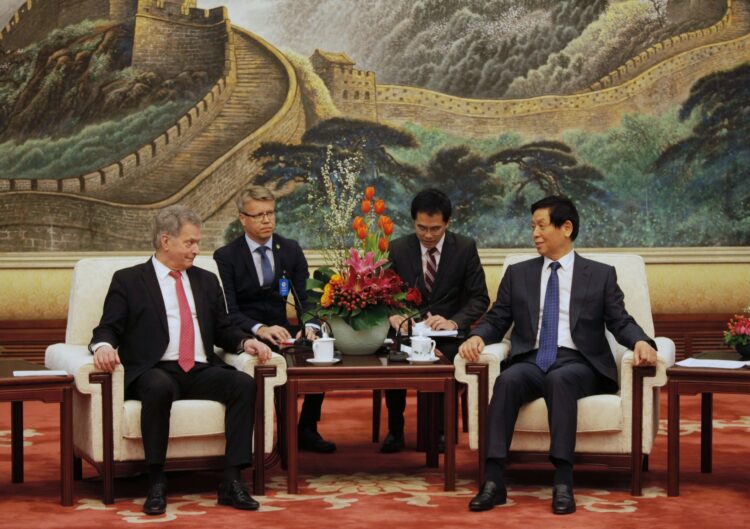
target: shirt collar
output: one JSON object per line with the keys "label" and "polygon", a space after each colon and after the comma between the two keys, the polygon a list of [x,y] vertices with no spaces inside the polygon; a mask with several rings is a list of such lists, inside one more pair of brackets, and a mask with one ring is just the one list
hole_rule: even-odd
{"label": "shirt collar", "polygon": [[[155,255],[152,258],[152,263],[154,267],[158,281],[164,281],[169,275],[172,270],[157,259]],[[181,271],[180,274],[184,278],[186,274],[186,271]]]}
{"label": "shirt collar", "polygon": [[245,239],[251,252],[253,252],[261,246],[264,246],[271,250],[273,249],[273,234],[268,240],[265,244],[261,245],[253,240],[245,233]]}
{"label": "shirt collar", "polygon": [[[568,270],[572,269],[574,261],[575,255],[574,249],[569,252],[561,258],[557,260],[563,270]],[[546,270],[553,261],[547,257],[544,257],[543,269]]]}
{"label": "shirt collar", "polygon": [[[438,249],[438,254],[442,255],[442,249],[445,239],[445,234],[446,236],[445,232],[438,242],[434,247]],[[424,257],[430,249],[426,247],[420,242],[421,253]]]}

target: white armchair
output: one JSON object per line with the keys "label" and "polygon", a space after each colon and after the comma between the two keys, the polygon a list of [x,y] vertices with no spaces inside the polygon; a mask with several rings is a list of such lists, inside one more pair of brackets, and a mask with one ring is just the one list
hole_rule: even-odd
{"label": "white armchair", "polygon": [[[631,473],[631,491],[633,495],[641,495],[641,470],[647,468],[647,462],[658,430],[659,412],[659,388],[667,383],[666,371],[675,361],[675,346],[672,340],[662,337],[656,338],[658,355],[656,367],[634,367],[632,351],[616,343],[612,335],[607,331],[607,337],[618,367],[620,390],[615,394],[589,396],[579,401],[576,446],[576,462],[583,464],[605,464],[612,467],[628,469]],[[510,355],[510,330],[502,342],[486,346],[477,363],[469,363],[457,356],[455,360],[456,379],[467,384],[469,407],[469,447],[479,451],[479,482],[484,482],[485,440],[485,416],[496,378],[501,375],[501,362]],[[629,254],[590,254],[586,257],[615,266],[620,286],[625,295],[625,307],[649,336],[655,336],[644,261],[640,256]],[[540,398],[523,406],[518,417],[510,450],[509,462],[547,461],[550,442],[546,403]],[[536,257],[538,254],[511,254],[505,258],[503,274],[509,265]]]}
{"label": "white armchair", "polygon": [[[124,369],[119,365],[112,375],[94,369],[93,358],[87,348],[93,329],[100,321],[104,299],[115,271],[146,261],[148,256],[81,259],[75,266],[70,296],[65,343],[51,345],[46,351],[45,364],[49,369],[63,369],[75,376],[74,409],[74,444],[76,474],[81,475],[81,458],[93,465],[102,477],[105,503],[114,502],[113,479],[116,473],[130,473],[145,469],[140,423],[140,401],[124,400]],[[221,468],[225,449],[224,426],[225,405],[214,401],[200,400],[179,400],[172,406],[166,470]],[[256,494],[263,494],[265,454],[273,452],[274,422],[274,387],[286,383],[286,365],[282,356],[276,354],[264,365],[256,365],[256,357],[246,354],[221,353],[226,362],[255,377],[258,390],[256,401],[256,425],[254,435],[254,488]],[[218,275],[215,262],[209,257],[197,257],[195,264]]]}

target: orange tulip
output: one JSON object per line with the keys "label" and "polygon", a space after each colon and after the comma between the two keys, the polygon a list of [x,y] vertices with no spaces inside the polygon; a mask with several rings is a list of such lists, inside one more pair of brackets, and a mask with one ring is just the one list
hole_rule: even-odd
{"label": "orange tulip", "polygon": [[367,236],[367,228],[364,226],[360,226],[358,229],[357,233],[358,237],[360,240],[364,240]]}
{"label": "orange tulip", "polygon": [[361,203],[361,209],[364,214],[366,214],[370,212],[371,208],[371,201],[369,200],[362,200]]}
{"label": "orange tulip", "polygon": [[354,231],[358,231],[359,227],[363,225],[364,225],[364,221],[362,217],[360,216],[356,216],[352,224],[352,227]]}
{"label": "orange tulip", "polygon": [[365,198],[368,200],[372,200],[375,194],[375,188],[372,186],[368,186],[365,191]]}
{"label": "orange tulip", "polygon": [[382,199],[378,199],[377,201],[376,199],[374,206],[374,210],[376,214],[381,215],[385,210],[385,203]]}
{"label": "orange tulip", "polygon": [[379,241],[378,246],[381,252],[386,252],[388,248],[388,240],[382,237]]}
{"label": "orange tulip", "polygon": [[389,220],[388,222],[384,224],[383,229],[383,231],[386,236],[390,236],[393,233],[394,229],[394,224],[393,222]]}

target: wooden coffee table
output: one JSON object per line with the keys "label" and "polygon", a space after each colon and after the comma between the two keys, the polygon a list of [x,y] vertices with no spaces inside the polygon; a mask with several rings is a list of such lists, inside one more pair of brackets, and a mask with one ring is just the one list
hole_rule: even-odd
{"label": "wooden coffee table", "polygon": [[0,359],[0,401],[11,402],[11,427],[12,483],[22,483],[24,479],[23,440],[23,401],[59,402],[60,408],[61,504],[69,507],[73,502],[73,442],[72,405],[73,377],[44,375],[27,377],[13,377],[13,371],[43,370],[45,367],[22,360],[8,360]]}
{"label": "wooden coffee table", "polygon": [[[389,362],[387,355],[375,355],[355,356],[349,355],[337,356],[340,361],[330,366],[318,366],[307,362],[313,353],[288,353],[284,354],[287,362],[287,382],[285,386],[285,418],[284,422],[288,487],[289,494],[296,494],[298,490],[298,452],[297,423],[298,417],[297,402],[299,394],[327,392],[337,390],[364,390],[415,389],[426,394],[427,399],[434,407],[440,394],[444,394],[444,423],[445,446],[444,459],[445,491],[455,491],[455,401],[452,397],[455,393],[454,365],[441,355],[436,363],[412,364],[403,361]],[[427,466],[438,466],[438,424],[428,429],[427,452]]]}
{"label": "wooden coffee table", "polygon": [[[750,368],[730,369],[719,369],[675,366],[667,369],[668,385],[668,496],[679,496],[679,467],[680,395],[692,395],[701,394],[701,472],[709,474],[712,470],[712,427],[713,393],[750,394]],[[728,360],[740,360],[739,354],[731,352],[707,352],[695,356],[699,358],[718,358]]]}

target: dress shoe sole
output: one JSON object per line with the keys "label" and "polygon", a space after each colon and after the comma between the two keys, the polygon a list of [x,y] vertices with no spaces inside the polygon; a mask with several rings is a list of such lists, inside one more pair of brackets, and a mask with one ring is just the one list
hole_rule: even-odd
{"label": "dress shoe sole", "polygon": [[493,503],[489,505],[469,505],[470,511],[477,512],[486,511],[491,509],[498,505],[505,505],[507,502],[507,498],[500,498],[496,497]]}
{"label": "dress shoe sole", "polygon": [[238,506],[233,504],[231,500],[223,498],[218,498],[217,501],[218,505],[230,506],[236,509],[243,510],[248,510],[253,511],[259,509],[260,505],[246,506]]}
{"label": "dress shoe sole", "polygon": [[333,453],[337,450],[335,446],[331,447],[313,447],[307,445],[303,446],[298,446],[298,450],[303,451],[318,453],[325,454],[329,453]]}
{"label": "dress shoe sole", "polygon": [[165,507],[161,509],[149,509],[143,508],[143,513],[150,516],[160,515],[165,513],[166,511],[166,507]]}
{"label": "dress shoe sole", "polygon": [[553,507],[552,512],[557,515],[563,515],[575,513],[576,509],[576,507],[574,503],[573,505],[568,507],[564,509],[557,509]]}

